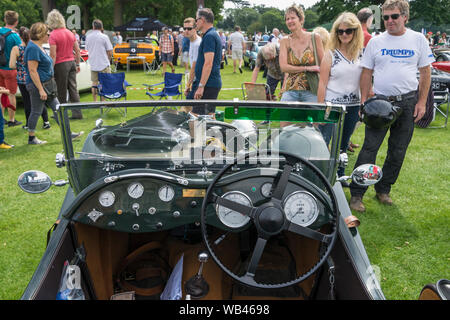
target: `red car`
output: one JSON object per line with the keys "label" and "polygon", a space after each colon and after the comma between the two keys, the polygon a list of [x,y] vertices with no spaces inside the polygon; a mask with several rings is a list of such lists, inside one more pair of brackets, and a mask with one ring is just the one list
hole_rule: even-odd
{"label": "red car", "polygon": [[82,58],[86,61],[88,60],[88,51],[84,49],[81,49],[80,52]]}
{"label": "red car", "polygon": [[440,62],[436,62],[432,63],[432,66],[437,69],[450,73],[450,61],[438,61]]}

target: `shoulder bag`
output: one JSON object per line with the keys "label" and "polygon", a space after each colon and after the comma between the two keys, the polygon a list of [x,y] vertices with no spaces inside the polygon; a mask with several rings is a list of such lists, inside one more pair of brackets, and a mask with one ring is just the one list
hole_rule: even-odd
{"label": "shoulder bag", "polygon": [[[306,71],[306,76],[310,89],[311,93],[317,95],[319,80],[319,73],[315,72],[310,72]],[[315,39],[315,35],[316,34],[312,33],[311,38],[313,46],[314,57],[316,65],[318,65],[318,59],[316,46]]]}

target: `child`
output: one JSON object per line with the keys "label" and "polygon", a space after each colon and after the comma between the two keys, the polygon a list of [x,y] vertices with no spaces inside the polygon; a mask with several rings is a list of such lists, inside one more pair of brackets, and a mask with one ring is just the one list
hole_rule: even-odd
{"label": "child", "polygon": [[[3,131],[4,125],[4,121],[2,112],[0,112],[0,149],[10,149],[14,147],[14,145],[7,144],[4,140],[4,129]],[[10,91],[3,87],[0,87],[0,94],[3,98],[1,100],[5,107],[8,107],[9,103],[8,95]]]}

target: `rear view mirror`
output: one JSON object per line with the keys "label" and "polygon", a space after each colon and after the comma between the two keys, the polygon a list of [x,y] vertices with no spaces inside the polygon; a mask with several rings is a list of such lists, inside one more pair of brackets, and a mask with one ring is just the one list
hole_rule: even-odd
{"label": "rear view mirror", "polygon": [[373,185],[377,183],[381,180],[382,176],[382,169],[378,166],[371,164],[365,164],[358,167],[353,171],[352,176],[352,180],[357,184],[363,186],[368,186]]}
{"label": "rear view mirror", "polygon": [[47,174],[40,171],[35,170],[31,170],[23,173],[19,176],[18,180],[18,184],[20,188],[24,191],[28,193],[36,194],[38,193],[42,193],[48,190],[52,185],[52,180]]}

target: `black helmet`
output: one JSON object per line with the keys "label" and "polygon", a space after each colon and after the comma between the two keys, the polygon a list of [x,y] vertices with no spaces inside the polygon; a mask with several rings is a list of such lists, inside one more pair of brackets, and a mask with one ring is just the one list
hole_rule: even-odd
{"label": "black helmet", "polygon": [[385,129],[389,127],[398,117],[401,114],[402,110],[400,107],[392,105],[386,97],[382,96],[374,96],[366,101],[361,107],[361,120],[369,127],[373,129]]}

